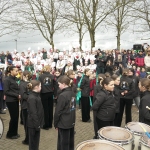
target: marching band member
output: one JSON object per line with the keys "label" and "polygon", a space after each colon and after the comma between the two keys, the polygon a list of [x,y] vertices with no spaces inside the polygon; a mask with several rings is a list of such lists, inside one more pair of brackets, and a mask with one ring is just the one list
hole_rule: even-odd
{"label": "marching band member", "polygon": [[65,64],[65,60],[63,60],[63,53],[61,51],[59,54],[59,60],[57,62],[56,69],[58,69],[62,70],[64,68]]}
{"label": "marching band member", "polygon": [[96,68],[97,66],[94,61],[95,61],[95,59],[92,55],[90,58],[90,62],[89,67],[91,70],[92,71],[96,71]]}
{"label": "marching band member", "polygon": [[67,64],[65,68],[65,72],[66,74],[69,70],[73,70],[72,60],[70,59],[69,59]]}

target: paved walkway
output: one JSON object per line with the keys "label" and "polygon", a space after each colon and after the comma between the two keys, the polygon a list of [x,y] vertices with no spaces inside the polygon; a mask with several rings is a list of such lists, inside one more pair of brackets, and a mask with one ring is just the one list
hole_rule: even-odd
{"label": "paved walkway", "polygon": [[[4,133],[2,139],[0,139],[0,150],[28,150],[28,146],[22,144],[22,142],[24,139],[24,130],[23,125],[20,125],[19,123],[19,129],[18,133],[20,134],[20,138],[19,139],[9,140],[11,139],[6,139],[6,133],[8,129],[9,121],[9,112],[7,111],[5,112],[8,114],[0,115],[4,123]],[[76,124],[75,131],[76,129],[75,140],[75,146],[81,142],[87,140],[92,139],[94,135],[93,127],[93,123],[85,123],[81,122],[81,111],[77,109],[76,114]],[[40,143],[40,147],[39,150],[58,150],[56,149],[57,143],[57,131],[53,128],[49,130],[45,130],[41,129]],[[134,105],[132,108],[132,111],[133,121],[138,121],[138,114],[137,109]],[[124,127],[125,126],[124,119],[123,117],[122,127]],[[91,111],[91,119],[93,119],[93,115]]]}

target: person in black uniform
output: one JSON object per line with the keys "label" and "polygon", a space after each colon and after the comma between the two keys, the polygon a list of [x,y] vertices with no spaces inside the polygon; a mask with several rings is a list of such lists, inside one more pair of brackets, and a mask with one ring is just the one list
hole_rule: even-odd
{"label": "person in black uniform", "polygon": [[44,112],[40,97],[41,85],[40,81],[36,80],[32,80],[28,85],[28,89],[31,90],[30,94],[29,94],[27,102],[28,118],[27,122],[28,126],[29,138],[29,150],[39,150],[40,133],[40,128],[43,127],[44,123]]}
{"label": "person in black uniform", "polygon": [[141,79],[139,83],[139,87],[141,92],[142,92],[142,95],[139,108],[139,121],[148,125],[150,125],[150,108],[149,110],[150,106],[150,79],[144,78],[145,79]]}
{"label": "person in black uniform", "polygon": [[129,78],[131,78],[134,84],[134,90],[135,88],[133,95],[133,99],[138,109],[139,109],[140,101],[140,91],[138,86],[139,82],[139,80],[140,80],[138,76],[135,76],[134,69],[133,68],[129,68],[129,75],[128,73]]}
{"label": "person in black uniform", "polygon": [[55,106],[54,104],[55,107],[57,103],[57,99],[60,93],[61,93],[61,89],[60,91],[58,83],[57,81],[60,76],[61,76],[61,72],[60,69],[57,69],[55,72],[54,78],[56,82],[56,88],[57,92],[56,93],[56,97],[54,97],[54,102]]}
{"label": "person in black uniform", "polygon": [[132,120],[131,110],[133,101],[133,96],[135,89],[134,90],[134,86],[135,88],[134,83],[132,79],[128,77],[129,71],[128,69],[124,69],[123,72],[122,76],[120,80],[120,94],[121,92],[120,101],[120,111],[118,115],[118,125],[121,126],[122,119],[124,110],[124,106],[125,108],[126,119],[125,123],[131,122]]}
{"label": "person in black uniform", "polygon": [[114,80],[113,82],[112,78],[108,77],[107,78],[103,78],[105,79],[101,82],[102,86],[103,89],[96,95],[96,99],[92,107],[92,110],[97,111],[96,118],[97,123],[98,127],[98,129],[99,129],[106,126],[113,126],[113,122],[115,117],[116,107],[115,103],[115,99],[113,95],[114,85]]}
{"label": "person in black uniform", "polygon": [[91,122],[90,115],[90,98],[89,100],[90,92],[90,82],[89,77],[91,74],[91,73],[90,69],[85,69],[84,74],[84,76],[81,82],[80,88],[81,90],[81,105],[82,117],[82,121],[85,122]]}
{"label": "person in black uniform", "polygon": [[58,135],[57,150],[74,150],[74,135],[75,117],[76,103],[75,96],[76,96],[75,94],[72,90],[72,85],[69,78],[66,76],[61,76],[58,80],[59,86],[62,91],[58,98],[58,102],[56,106],[54,117],[54,125],[55,127],[58,131]]}
{"label": "person in black uniform", "polygon": [[[104,80],[105,76],[104,74],[99,74],[98,77],[98,85],[97,83],[94,87],[94,91],[93,102],[94,104],[97,95],[102,89],[101,81],[102,82]],[[94,128],[95,134],[93,138],[93,139],[97,139],[98,135],[97,136],[98,128],[96,120],[96,117],[97,111],[93,111],[93,118]]]}
{"label": "person in black uniform", "polygon": [[21,97],[19,94],[19,87],[17,83],[16,82],[16,76],[18,73],[18,68],[17,68],[14,66],[10,66],[9,69],[10,74],[9,76],[5,78],[4,83],[4,94],[6,97],[6,102],[9,112],[10,116],[10,120],[9,127],[6,137],[12,139],[16,139],[20,137],[20,135],[18,133],[18,127],[19,111],[19,100]]}
{"label": "person in black uniform", "polygon": [[50,75],[51,68],[48,64],[47,66],[44,66],[43,71],[43,75],[42,73],[39,77],[39,81],[41,82],[41,100],[43,105],[44,111],[44,117],[45,123],[43,127],[43,129],[48,130],[50,128],[52,128],[53,118],[53,96],[56,97],[56,92],[57,92],[56,87],[56,85],[57,87],[56,82],[53,75],[51,73]]}
{"label": "person in black uniform", "polygon": [[118,115],[120,111],[120,86],[119,88],[120,81],[120,77],[118,75],[114,74],[114,76],[113,74],[111,78],[114,80],[114,89],[113,93],[115,98],[116,110],[116,112],[114,122],[114,126],[118,126],[119,128],[118,119]]}
{"label": "person in black uniform", "polygon": [[27,86],[30,81],[32,77],[32,74],[28,71],[24,71],[23,74],[21,82],[20,80],[20,84],[19,88],[20,87],[21,103],[21,107],[23,122],[25,133],[25,140],[22,141],[23,144],[29,144],[29,137],[27,123],[28,114],[27,105],[27,100],[30,92],[28,88],[27,87]]}

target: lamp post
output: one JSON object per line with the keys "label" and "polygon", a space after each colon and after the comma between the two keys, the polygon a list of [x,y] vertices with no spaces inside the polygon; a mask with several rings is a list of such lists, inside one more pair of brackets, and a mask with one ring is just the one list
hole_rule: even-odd
{"label": "lamp post", "polygon": [[17,39],[15,39],[16,45],[16,51],[17,49]]}

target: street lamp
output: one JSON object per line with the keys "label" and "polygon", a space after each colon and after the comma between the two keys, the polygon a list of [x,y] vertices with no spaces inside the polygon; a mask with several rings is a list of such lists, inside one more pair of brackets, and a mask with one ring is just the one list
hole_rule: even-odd
{"label": "street lamp", "polygon": [[16,51],[17,49],[17,39],[15,39],[16,45]]}

